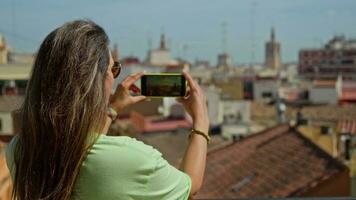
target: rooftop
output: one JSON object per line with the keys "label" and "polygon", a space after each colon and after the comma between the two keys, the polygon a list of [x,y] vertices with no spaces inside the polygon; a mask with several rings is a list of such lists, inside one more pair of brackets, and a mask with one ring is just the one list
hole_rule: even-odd
{"label": "rooftop", "polygon": [[310,120],[317,121],[322,121],[337,122],[341,120],[352,120],[356,119],[356,106],[354,105],[346,105],[342,106],[336,105],[322,105],[320,106],[312,106],[303,108],[301,112],[302,112],[303,117],[305,117]]}
{"label": "rooftop", "polygon": [[[198,193],[196,199],[220,198],[277,197],[304,196],[306,193],[327,180],[331,179],[339,174],[344,174],[348,178],[348,169],[340,162],[332,157],[298,132],[286,125],[279,125],[226,146],[208,153],[205,176],[202,188]],[[346,186],[344,189],[349,190]]]}

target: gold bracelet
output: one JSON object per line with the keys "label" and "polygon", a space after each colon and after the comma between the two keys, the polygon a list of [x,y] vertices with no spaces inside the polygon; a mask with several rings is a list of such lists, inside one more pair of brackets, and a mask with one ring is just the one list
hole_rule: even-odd
{"label": "gold bracelet", "polygon": [[189,139],[190,139],[192,134],[195,133],[201,135],[206,138],[208,145],[210,143],[210,139],[211,139],[209,135],[205,133],[195,129],[192,129],[190,134],[189,135]]}

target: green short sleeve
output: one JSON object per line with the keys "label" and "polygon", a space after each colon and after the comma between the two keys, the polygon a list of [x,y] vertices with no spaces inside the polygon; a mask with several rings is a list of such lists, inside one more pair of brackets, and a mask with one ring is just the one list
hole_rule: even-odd
{"label": "green short sleeve", "polygon": [[123,136],[117,137],[105,136],[101,136],[91,150],[86,159],[83,163],[81,171],[77,180],[75,190],[72,199],[84,199],[88,200],[101,199],[110,199],[147,200],[188,200],[191,186],[191,181],[189,176],[172,166],[163,158],[161,153],[153,147],[133,138]]}
{"label": "green short sleeve", "polygon": [[189,176],[185,173],[179,170],[173,166],[169,164],[166,160],[159,156],[156,160],[156,165],[152,173],[149,177],[147,184],[146,193],[152,199],[167,199],[188,200],[191,188],[191,180]]}
{"label": "green short sleeve", "polygon": [[[81,199],[90,200],[104,199],[109,200],[123,199],[132,200],[188,200],[191,187],[191,180],[188,175],[172,166],[163,158],[161,153],[153,147],[135,139],[126,136],[114,137],[101,135],[93,146],[83,162],[75,184],[71,198],[73,200]],[[7,163],[12,173],[14,173],[13,161],[14,139],[6,149],[6,153]]]}

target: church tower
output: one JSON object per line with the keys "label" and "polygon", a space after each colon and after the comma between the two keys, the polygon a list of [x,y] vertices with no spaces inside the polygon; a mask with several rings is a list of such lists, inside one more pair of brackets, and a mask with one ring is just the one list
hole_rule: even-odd
{"label": "church tower", "polygon": [[272,26],[270,42],[269,40],[266,44],[265,55],[265,66],[274,69],[279,69],[281,66],[281,56],[280,51],[281,47],[280,43],[276,40],[275,35],[275,31],[273,27]]}
{"label": "church tower", "polygon": [[160,43],[160,48],[159,49],[164,50],[168,49],[166,48],[165,35],[163,34],[161,34]]}

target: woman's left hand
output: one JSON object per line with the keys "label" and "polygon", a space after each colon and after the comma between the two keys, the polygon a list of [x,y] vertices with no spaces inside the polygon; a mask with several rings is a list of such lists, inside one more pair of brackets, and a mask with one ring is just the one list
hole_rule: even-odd
{"label": "woman's left hand", "polygon": [[137,80],[141,78],[144,74],[143,72],[139,72],[139,73],[132,74],[125,78],[117,87],[114,94],[110,96],[110,105],[113,109],[119,113],[121,110],[128,106],[144,100],[148,97],[140,95],[136,96],[132,96],[129,91],[131,87],[135,87],[134,84]]}

